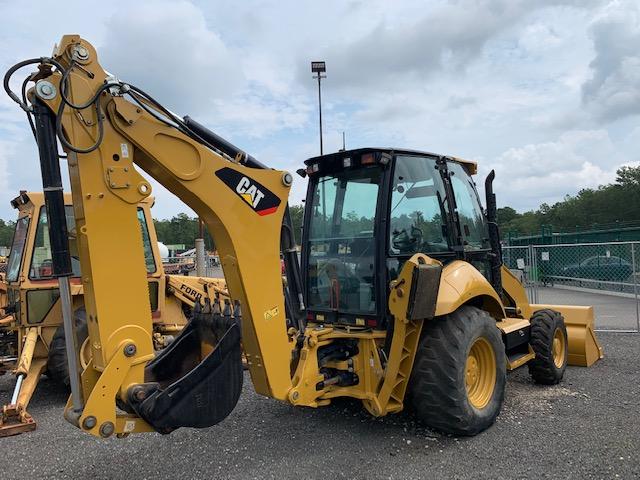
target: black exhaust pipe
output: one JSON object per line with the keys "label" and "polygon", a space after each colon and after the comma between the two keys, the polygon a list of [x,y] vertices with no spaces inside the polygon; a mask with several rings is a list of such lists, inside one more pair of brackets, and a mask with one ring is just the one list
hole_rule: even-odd
{"label": "black exhaust pipe", "polygon": [[496,196],[493,190],[493,182],[495,178],[495,172],[493,169],[488,175],[485,181],[485,186],[487,217],[490,244],[492,252],[491,255],[491,283],[498,294],[501,298],[503,292],[501,275],[502,259],[502,252],[499,229],[497,221],[497,209]]}

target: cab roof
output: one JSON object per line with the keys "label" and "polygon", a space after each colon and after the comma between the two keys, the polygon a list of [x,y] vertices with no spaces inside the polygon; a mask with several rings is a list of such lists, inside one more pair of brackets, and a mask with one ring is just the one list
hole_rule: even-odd
{"label": "cab roof", "polygon": [[476,162],[449,155],[443,155],[430,152],[408,149],[385,147],[366,147],[362,148],[340,151],[310,158],[304,161],[307,166],[315,163],[332,162],[340,158],[363,155],[363,154],[376,152],[385,153],[389,155],[425,156],[435,158],[442,158],[459,163],[467,170],[470,175],[477,174],[477,164]]}

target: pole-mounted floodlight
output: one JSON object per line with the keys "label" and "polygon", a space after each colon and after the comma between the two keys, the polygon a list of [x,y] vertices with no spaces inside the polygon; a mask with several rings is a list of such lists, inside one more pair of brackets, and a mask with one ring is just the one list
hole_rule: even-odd
{"label": "pole-mounted floodlight", "polygon": [[311,61],[311,71],[316,74],[313,78],[317,78],[318,82],[318,90],[319,112],[319,121],[320,143],[320,154],[323,155],[323,145],[322,122],[321,95],[321,79],[327,76],[322,74],[326,72],[326,65],[324,61]]}

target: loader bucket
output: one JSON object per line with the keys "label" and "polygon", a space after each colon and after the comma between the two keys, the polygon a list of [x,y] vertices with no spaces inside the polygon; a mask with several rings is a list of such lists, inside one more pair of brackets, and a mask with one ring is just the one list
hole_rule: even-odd
{"label": "loader bucket", "polygon": [[534,311],[545,309],[551,309],[560,312],[564,318],[567,331],[569,352],[568,350],[568,365],[589,367],[603,357],[603,350],[595,335],[594,326],[594,316],[593,307],[588,306],[544,305],[536,304],[530,306]]}
{"label": "loader bucket", "polygon": [[[242,389],[243,373],[241,354],[239,320],[214,314],[200,313],[197,307],[193,318],[176,339],[145,367],[145,382],[130,389],[128,401],[134,411],[160,433],[168,433],[180,427],[204,428],[217,424],[229,415],[237,403]],[[214,333],[215,342],[213,342],[210,333]]]}

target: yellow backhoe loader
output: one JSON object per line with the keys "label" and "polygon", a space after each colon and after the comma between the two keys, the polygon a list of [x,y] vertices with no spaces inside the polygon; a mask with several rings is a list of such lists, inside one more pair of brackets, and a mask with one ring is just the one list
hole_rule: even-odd
{"label": "yellow backhoe loader", "polygon": [[[65,332],[74,332],[68,282],[71,274],[60,177],[58,140],[67,155],[88,323],[86,367],[69,354],[71,393],[64,417],[80,429],[100,438],[154,430],[166,434],[179,427],[207,427],[222,421],[234,409],[242,388],[241,335],[253,385],[258,393],[300,407],[321,407],[337,397],[357,398],[374,417],[392,414],[411,404],[421,422],[439,430],[460,435],[473,435],[492,425],[502,406],[507,371],[527,364],[534,381],[546,384],[560,383],[567,364],[590,365],[603,355],[593,332],[593,311],[590,307],[530,305],[521,284],[502,265],[491,174],[487,180],[487,210],[482,209],[472,178],[477,164],[457,158],[401,149],[362,148],[308,159],[298,174],[309,176],[300,268],[287,203],[293,177],[287,172],[270,169],[189,117],[180,118],[138,87],[119,80],[101,68],[95,48],[77,35],[64,36],[50,57],[24,60],[6,72],[5,88],[28,114],[38,144],[47,211],[51,226],[54,275],[58,278]],[[138,167],[171,191],[202,217],[215,240],[231,297],[242,306],[222,312],[219,304],[196,304],[192,318],[176,340],[155,357],[143,247],[137,217],[137,204],[150,195],[151,186]],[[21,96],[11,91],[9,81],[15,71],[30,64],[39,67],[22,85],[36,84]],[[74,334],[67,334],[69,352],[79,351]],[[282,283],[279,254],[283,255],[287,282]],[[113,287],[122,276],[129,281],[126,289]],[[122,246],[118,256],[109,254],[114,244]]]}
{"label": "yellow backhoe loader", "polygon": [[[22,192],[10,203],[19,212],[8,267],[0,282],[0,374],[12,372],[17,376],[16,389],[9,403],[3,405],[0,417],[0,437],[16,434],[35,429],[36,424],[27,407],[37,385],[42,372],[68,386],[69,382],[64,333],[57,281],[53,275],[49,228],[43,193]],[[153,321],[153,341],[155,351],[164,348],[176,337],[187,322],[196,301],[208,295],[214,298],[216,294],[228,299],[224,280],[191,276],[165,275],[157,244],[156,234],[151,215],[152,197],[148,197],[137,204],[137,214],[144,250],[144,264],[147,273],[148,301]],[[86,312],[84,306],[84,292],[78,257],[71,194],[65,194],[64,199],[72,266],[70,289],[76,331],[80,344],[87,338]],[[114,245],[108,253],[111,257],[119,255],[119,245]],[[127,284],[123,275],[119,284]],[[116,293],[112,301],[118,302]]]}

